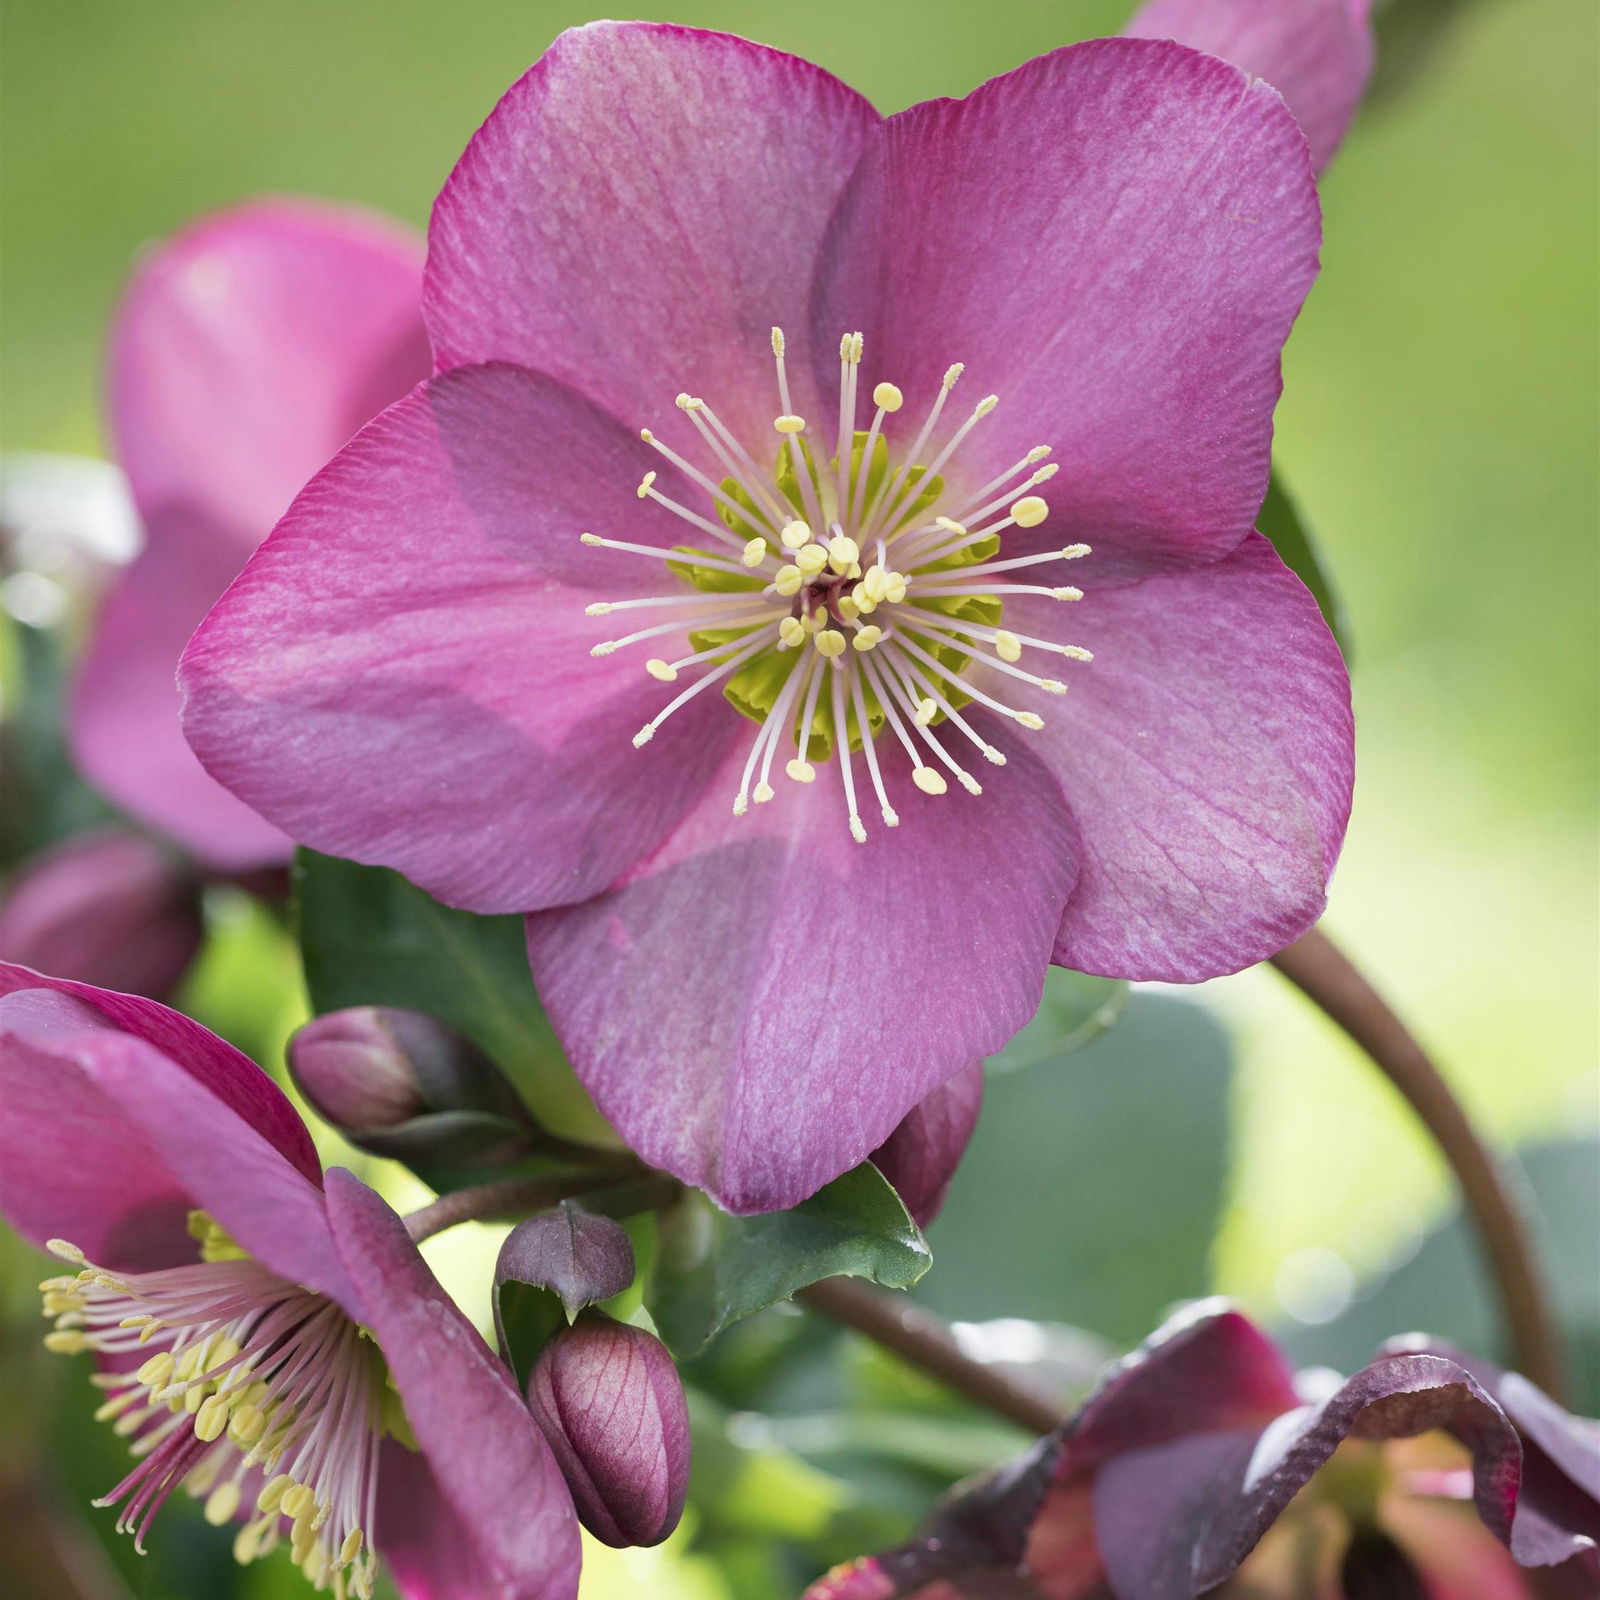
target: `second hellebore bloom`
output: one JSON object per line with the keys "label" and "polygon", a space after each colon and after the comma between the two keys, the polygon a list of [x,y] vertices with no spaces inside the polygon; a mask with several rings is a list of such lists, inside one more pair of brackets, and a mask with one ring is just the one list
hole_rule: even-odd
{"label": "second hellebore bloom", "polygon": [[246,1564],[282,1545],[316,1587],[368,1598],[381,1557],[406,1595],[422,1600],[572,1600],[580,1553],[573,1507],[554,1460],[505,1370],[432,1277],[399,1219],[376,1194],[340,1168],[322,1174],[307,1129],[268,1075],[206,1029],[157,1003],[0,965],[0,1212],[72,1269],[43,1285],[51,1349],[99,1356],[100,1417],[131,1442],[132,1467],[99,1504],[119,1507],[119,1526],[142,1540],[167,1497],[178,1488],[204,1499],[208,1521],[237,1525],[235,1555]]}
{"label": "second hellebore bloom", "polygon": [[882,1144],[910,1108],[1029,1019],[1050,960],[1108,975],[1193,981],[1255,962],[1297,937],[1318,915],[1349,812],[1352,738],[1345,668],[1312,600],[1250,524],[1265,490],[1281,346],[1316,271],[1319,213],[1304,139],[1276,92],[1233,66],[1166,41],[1105,40],[1052,53],[976,90],[885,119],[839,81],[795,58],[723,35],[656,25],[598,24],[564,35],[500,103],[451,176],[433,215],[424,308],[439,374],[372,423],[308,487],[198,633],[185,656],[186,732],[209,771],[285,830],[321,851],[391,866],[458,907],[527,913],[532,971],[582,1081],[638,1154],[743,1211],[789,1206]]}

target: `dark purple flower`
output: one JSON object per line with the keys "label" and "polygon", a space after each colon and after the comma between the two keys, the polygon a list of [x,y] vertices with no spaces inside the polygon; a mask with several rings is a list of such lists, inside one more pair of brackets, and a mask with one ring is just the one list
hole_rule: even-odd
{"label": "dark purple flower", "polygon": [[139,1540],[175,1488],[203,1497],[209,1521],[238,1524],[234,1554],[246,1563],[282,1544],[319,1588],[336,1573],[351,1594],[368,1597],[380,1555],[410,1600],[572,1600],[580,1561],[576,1525],[558,1469],[507,1374],[433,1278],[399,1220],[378,1196],[340,1168],[323,1175],[308,1133],[284,1095],[261,1069],[196,1023],[151,1001],[50,978],[0,965],[0,1210],[14,1227],[78,1269],[44,1284],[50,1349],[97,1353],[103,1417],[132,1442],[135,1464],[102,1501]]}
{"label": "dark purple flower", "polygon": [[974,1131],[982,1103],[985,1079],[981,1060],[953,1075],[913,1108],[871,1159],[894,1187],[919,1227],[927,1227],[940,1212],[952,1179]]}
{"label": "dark purple flower", "polygon": [[526,913],[533,975],[581,1080],[635,1150],[739,1213],[789,1206],[881,1146],[913,1106],[1032,1016],[1051,959],[1095,973],[1191,981],[1248,965],[1291,941],[1317,918],[1348,816],[1352,756],[1347,674],[1312,600],[1251,525],[1266,486],[1281,346],[1315,273],[1320,221],[1304,139],[1276,93],[1225,62],[1164,42],[1110,39],[1051,53],[954,101],[929,102],[887,119],[818,68],[743,40],[664,25],[598,23],[563,35],[476,133],[434,209],[424,303],[440,375],[371,424],[314,480],[196,635],[183,664],[187,733],[211,773],[296,838],[332,854],[389,865],[458,907]]}
{"label": "dark purple flower", "polygon": [[1204,1593],[1235,1600],[1512,1600],[1600,1594],[1600,1425],[1570,1416],[1523,1378],[1417,1337],[1396,1341],[1347,1382],[1322,1371],[1295,1376],[1271,1342],[1240,1315],[1209,1302],[1180,1315],[1109,1372],[1080,1412],[1013,1466],[953,1498],[914,1545],[840,1569],[808,1590],[808,1600],[981,1600],[1194,1600]]}
{"label": "dark purple flower", "polygon": [[1128,36],[1174,40],[1230,61],[1278,89],[1307,137],[1316,169],[1322,170],[1337,151],[1365,89],[1375,59],[1370,0],[1147,0],[1124,30]]}
{"label": "dark purple flower", "polygon": [[143,257],[112,326],[108,374],[110,427],[144,527],[146,546],[113,587],[95,622],[72,694],[68,732],[81,771],[129,815],[171,837],[203,864],[230,873],[286,858],[284,836],[204,774],[181,737],[174,674],[185,640],[303,484],[368,418],[428,374],[427,346],[420,323],[421,251],[415,238],[378,215],[294,199],[247,204],[200,220]]}
{"label": "dark purple flower", "polygon": [[603,1542],[616,1547],[660,1544],[678,1524],[687,1492],[691,1447],[689,1421],[683,1389],[670,1355],[652,1334],[588,1309],[552,1337],[540,1353],[527,1383],[528,1406],[556,1455],[584,1526]]}
{"label": "dark purple flower", "polygon": [[113,989],[160,999],[172,993],[198,950],[202,933],[199,877],[169,849],[127,829],[109,828],[77,836],[27,861],[0,901],[0,960]]}

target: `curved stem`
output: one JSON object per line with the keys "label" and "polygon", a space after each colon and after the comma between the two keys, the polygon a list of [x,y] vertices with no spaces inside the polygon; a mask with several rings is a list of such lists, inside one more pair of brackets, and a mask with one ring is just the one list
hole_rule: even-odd
{"label": "curved stem", "polygon": [[979,1405],[1034,1433],[1050,1433],[1063,1419],[1063,1409],[1049,1397],[1009,1378],[996,1367],[975,1361],[961,1351],[949,1327],[940,1318],[900,1295],[889,1293],[862,1279],[832,1276],[800,1290],[794,1297],[807,1307],[872,1339]]}
{"label": "curved stem", "polygon": [[419,1242],[459,1224],[471,1221],[495,1221],[518,1220],[556,1205],[563,1199],[579,1195],[612,1182],[611,1176],[586,1172],[534,1178],[511,1178],[463,1188],[442,1195],[403,1219],[413,1242]]}
{"label": "curved stem", "polygon": [[1512,1181],[1488,1150],[1433,1062],[1383,998],[1323,932],[1315,928],[1273,959],[1273,964],[1367,1054],[1411,1106],[1446,1159],[1456,1179],[1492,1277],[1509,1340],[1514,1366],[1534,1383],[1559,1398],[1562,1370],[1559,1341],[1540,1275],[1523,1205]]}

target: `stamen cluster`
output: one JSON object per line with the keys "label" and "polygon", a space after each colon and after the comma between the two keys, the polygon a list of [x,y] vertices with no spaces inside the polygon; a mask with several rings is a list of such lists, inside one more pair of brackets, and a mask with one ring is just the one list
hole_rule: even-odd
{"label": "stamen cluster", "polygon": [[582,534],[583,542],[669,563],[681,586],[662,595],[590,605],[588,615],[667,607],[669,620],[593,646],[597,657],[648,640],[687,633],[694,650],[676,659],[650,658],[645,669],[665,684],[696,668],[698,677],[633,737],[641,748],[674,712],[714,685],[759,725],[732,805],[736,816],[775,797],[771,777],[780,750],[791,749],[783,772],[798,784],[814,782],[817,760],[837,750],[850,831],[865,843],[851,752],[859,750],[885,825],[898,826],[873,741],[887,727],[910,759],[915,786],[929,796],[947,793],[946,770],[973,795],[983,790],[933,729],[947,720],[991,764],[1004,765],[1006,757],[961,714],[974,701],[1030,730],[1044,726],[1036,712],[1004,703],[965,676],[975,662],[1050,694],[1066,693],[1066,684],[1018,665],[1026,649],[1087,662],[1089,651],[999,627],[1004,596],[1034,594],[1065,601],[1082,599],[1081,589],[1006,581],[1012,571],[1089,554],[1083,544],[1007,559],[995,560],[1006,530],[1037,528],[1050,510],[1035,490],[1058,470],[1042,444],[975,492],[951,516],[940,512],[945,471],[970,433],[999,403],[987,395],[925,460],[963,366],[947,369],[926,420],[897,461],[884,426],[905,404],[900,388],[882,381],[871,390],[875,411],[866,433],[856,431],[863,336],[852,332],[841,337],[837,444],[831,461],[819,461],[807,444],[808,422],[793,411],[781,329],[771,333],[780,411],[773,423],[779,442],[774,466],[765,469],[702,398],[680,393],[676,402],[725,476],[718,482],[645,428],[641,437],[710,497],[712,517],[667,497],[648,472],[637,491],[714,541],[711,548],[666,548]]}
{"label": "stamen cluster", "polygon": [[116,1528],[134,1533],[137,1546],[174,1487],[203,1498],[206,1520],[221,1527],[248,1508],[233,1545],[241,1565],[271,1553],[286,1536],[293,1560],[316,1589],[371,1600],[377,1562],[365,1538],[374,1521],[378,1447],[384,1432],[388,1373],[378,1349],[343,1310],[325,1296],[296,1287],[245,1256],[206,1217],[195,1215],[206,1258],[194,1265],[145,1273],[116,1274],[92,1263],[73,1244],[53,1239],[50,1251],[81,1270],[41,1284],[44,1312],[55,1319],[45,1347],[60,1353],[95,1352],[117,1366],[144,1348],[151,1352],[136,1369],[98,1372],[91,1381],[108,1393],[95,1415],[128,1440],[136,1466],[96,1506],[122,1505]]}

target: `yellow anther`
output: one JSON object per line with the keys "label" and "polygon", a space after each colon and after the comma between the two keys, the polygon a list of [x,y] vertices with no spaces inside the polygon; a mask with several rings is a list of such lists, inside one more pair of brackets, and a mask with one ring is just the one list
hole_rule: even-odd
{"label": "yellow anther", "polygon": [[247,1447],[257,1442],[266,1431],[267,1417],[256,1405],[247,1403],[238,1407],[232,1416],[229,1425],[229,1435],[238,1444]]}
{"label": "yellow anther", "polygon": [[119,1328],[127,1329],[147,1327],[156,1320],[153,1316],[146,1314],[138,1314],[121,1319],[118,1324]]}
{"label": "yellow anther", "polygon": [[1016,720],[1023,726],[1036,731],[1043,728],[1044,724],[1043,719],[1036,714],[1029,712],[1017,713]]}
{"label": "yellow anther", "polygon": [[860,612],[860,605],[851,595],[840,595],[835,602],[835,607],[843,618],[848,621],[856,619]]}
{"label": "yellow anther", "polygon": [[603,641],[591,647],[590,652],[591,657],[598,658],[607,656],[615,652],[620,647],[616,641]]}
{"label": "yellow anther", "polygon": [[850,333],[846,333],[841,336],[839,352],[841,360],[847,362],[852,360],[854,344],[854,336]]}
{"label": "yellow anther", "polygon": [[883,636],[883,630],[875,625],[869,625],[855,632],[851,642],[854,649],[858,652],[867,652],[874,648]]}
{"label": "yellow anther", "polygon": [[816,610],[806,613],[801,619],[803,627],[807,633],[814,634],[828,625],[830,618],[826,610]]}
{"label": "yellow anther", "polygon": [[657,477],[657,473],[652,470],[645,474],[636,491],[637,497],[642,500],[647,497]]}
{"label": "yellow anther", "polygon": [[779,568],[774,580],[774,587],[779,596],[790,597],[797,593],[804,581],[804,575],[799,565],[787,564]]}
{"label": "yellow anther", "polygon": [[796,552],[794,565],[808,577],[816,577],[828,563],[829,559],[828,553],[823,546],[812,543]]}
{"label": "yellow anther", "polygon": [[840,534],[829,540],[827,546],[827,561],[835,572],[842,575],[848,573],[849,568],[859,561],[860,551],[856,541],[848,536]]}
{"label": "yellow anther", "polygon": [[654,724],[647,724],[634,735],[631,742],[635,748],[641,748],[649,742],[654,736],[656,729]]}
{"label": "yellow anther", "polygon": [[780,434],[789,435],[795,435],[801,433],[806,426],[804,418],[794,414],[782,414],[774,420],[774,427]]}
{"label": "yellow anther", "polygon": [[828,658],[835,658],[842,654],[846,647],[846,640],[843,633],[833,628],[826,628],[816,633],[814,641],[818,652]]}
{"label": "yellow anther", "polygon": [[948,786],[943,776],[933,768],[925,765],[914,768],[913,781],[922,792],[935,796],[946,793]]}
{"label": "yellow anther", "polygon": [[967,531],[965,526],[945,516],[939,516],[935,519],[935,526],[947,533],[954,535],[964,535]]}
{"label": "yellow anther", "polygon": [[1030,480],[1033,485],[1038,485],[1048,481],[1056,475],[1060,469],[1059,463],[1050,463],[1033,473]]}
{"label": "yellow anther", "polygon": [[1016,662],[1022,656],[1022,645],[1016,635],[1006,630],[997,630],[993,641],[996,654],[1005,662]]}
{"label": "yellow anther", "polygon": [[975,796],[982,795],[982,786],[968,773],[959,769],[955,772],[958,780],[967,791]]}
{"label": "yellow anther", "polygon": [[780,638],[785,645],[792,648],[797,647],[805,641],[806,633],[798,619],[792,616],[787,616],[782,619],[779,625]]}
{"label": "yellow anther", "polygon": [[1011,504],[1010,515],[1017,525],[1024,528],[1032,528],[1043,522],[1048,514],[1048,503],[1039,496],[1026,496]]}
{"label": "yellow anther", "polygon": [[974,409],[974,416],[980,418],[988,415],[996,408],[999,402],[999,396],[991,394],[980,401]]}
{"label": "yellow anther", "polygon": [[253,1523],[240,1528],[233,1542],[232,1552],[236,1563],[242,1566],[249,1566],[259,1555],[264,1529]]}
{"label": "yellow anther", "polygon": [[57,1258],[82,1267],[87,1259],[82,1250],[68,1241],[56,1237],[46,1241],[46,1250]]}
{"label": "yellow anther", "polygon": [[938,706],[932,698],[924,697],[918,703],[914,718],[916,725],[921,726],[927,726],[931,724],[938,712]]}
{"label": "yellow anther", "polygon": [[891,604],[898,604],[905,600],[908,589],[908,581],[903,574],[891,572],[888,577],[884,599]]}
{"label": "yellow anther", "polygon": [[856,610],[863,615],[869,614],[877,609],[879,602],[871,597],[864,589],[858,589],[852,597]]}
{"label": "yellow anther", "polygon": [[703,409],[704,401],[687,393],[680,393],[675,399],[675,403],[680,410],[687,411]]}
{"label": "yellow anther", "polygon": [[294,1481],[288,1474],[280,1474],[269,1481],[258,1494],[256,1505],[258,1511],[265,1513],[276,1513],[285,1495],[294,1485]]}
{"label": "yellow anther", "polygon": [[785,339],[781,327],[774,326],[771,330],[771,346],[775,356],[782,357],[785,349]]}
{"label": "yellow anther", "polygon": [[1076,543],[1063,548],[1060,553],[1062,559],[1072,560],[1081,558],[1091,553],[1091,546],[1081,543]]}
{"label": "yellow anther", "polygon": [[580,535],[580,542],[587,546],[594,547],[601,546],[604,542],[601,537],[591,532],[585,532]]}
{"label": "yellow anther", "polygon": [[74,1329],[53,1330],[44,1336],[43,1342],[45,1349],[53,1353],[66,1354],[80,1353],[89,1347],[88,1337],[80,1331]]}
{"label": "yellow anther", "polygon": [[1053,447],[1046,445],[1040,445],[1030,450],[1025,458],[1027,464],[1032,464],[1042,460],[1050,455]]}
{"label": "yellow anther", "polygon": [[168,1383],[177,1365],[176,1358],[169,1352],[161,1352],[145,1361],[137,1371],[136,1378],[139,1383],[151,1389],[163,1387]]}
{"label": "yellow anther", "polygon": [[805,547],[812,539],[811,530],[807,523],[799,519],[788,522],[781,531],[780,538],[784,548],[793,551]]}
{"label": "yellow anther", "polygon": [[774,797],[775,792],[767,782],[759,782],[753,793],[754,802],[761,804],[771,801]]}
{"label": "yellow anther", "polygon": [[787,762],[785,770],[787,774],[792,780],[804,784],[810,784],[816,777],[816,770],[810,763],[796,758]]}
{"label": "yellow anther", "polygon": [[204,1518],[210,1525],[220,1527],[230,1522],[237,1512],[241,1497],[241,1490],[237,1481],[229,1481],[219,1485],[210,1492],[204,1504]]}
{"label": "yellow anther", "polygon": [[648,443],[654,443],[654,436],[652,430],[647,427],[640,430],[640,436],[642,441]]}
{"label": "yellow anther", "polygon": [[853,839],[859,844],[865,844],[867,840],[867,834],[863,823],[858,814],[852,812],[849,817],[849,826]]}
{"label": "yellow anther", "polygon": [[1081,647],[1073,646],[1060,646],[1061,653],[1071,659],[1088,662],[1094,659],[1093,653]]}
{"label": "yellow anther", "polygon": [[196,1437],[206,1443],[215,1442],[226,1430],[229,1421],[231,1402],[226,1396],[213,1395],[203,1401],[195,1415],[194,1430]]}
{"label": "yellow anther", "polygon": [[107,1422],[119,1417],[144,1398],[134,1389],[130,1389],[101,1404],[93,1414],[96,1421]]}
{"label": "yellow anther", "polygon": [[881,808],[882,817],[886,826],[893,828],[898,826],[900,820],[898,814],[891,808],[886,805]]}
{"label": "yellow anther", "polygon": [[1041,679],[1038,686],[1050,694],[1062,695],[1068,693],[1068,686],[1064,682],[1048,679]]}
{"label": "yellow anther", "polygon": [[872,395],[875,405],[890,414],[898,411],[904,403],[904,396],[899,387],[890,382],[881,382],[875,386]]}
{"label": "yellow anther", "polygon": [[612,603],[599,602],[591,604],[585,607],[585,616],[597,616],[609,614],[614,608]]}
{"label": "yellow anther", "polygon": [[860,579],[862,572],[859,561],[852,563],[843,575],[852,581]]}
{"label": "yellow anther", "polygon": [[362,1548],[364,1538],[363,1529],[354,1526],[346,1536],[338,1555],[338,1565],[342,1567],[353,1561]]}
{"label": "yellow anther", "polygon": [[861,588],[856,591],[858,603],[863,594],[875,603],[882,598],[887,582],[887,571],[879,564],[873,564],[867,568],[862,579]]}
{"label": "yellow anther", "polygon": [[1077,601],[1083,599],[1083,590],[1074,586],[1060,586],[1052,589],[1051,593],[1055,599],[1062,601]]}
{"label": "yellow anther", "polygon": [[986,759],[996,766],[1005,766],[1007,759],[1003,752],[990,744],[983,747],[982,753]]}
{"label": "yellow anther", "polygon": [[747,541],[741,556],[741,561],[744,566],[751,568],[758,567],[765,558],[768,547],[765,538],[756,537]]}
{"label": "yellow anther", "polygon": [[279,1508],[282,1515],[296,1521],[303,1521],[315,1507],[315,1496],[312,1490],[304,1484],[292,1482],[282,1495]]}
{"label": "yellow anther", "polygon": [[964,363],[958,362],[950,366],[946,371],[942,380],[942,387],[947,391],[953,387],[964,371]]}

